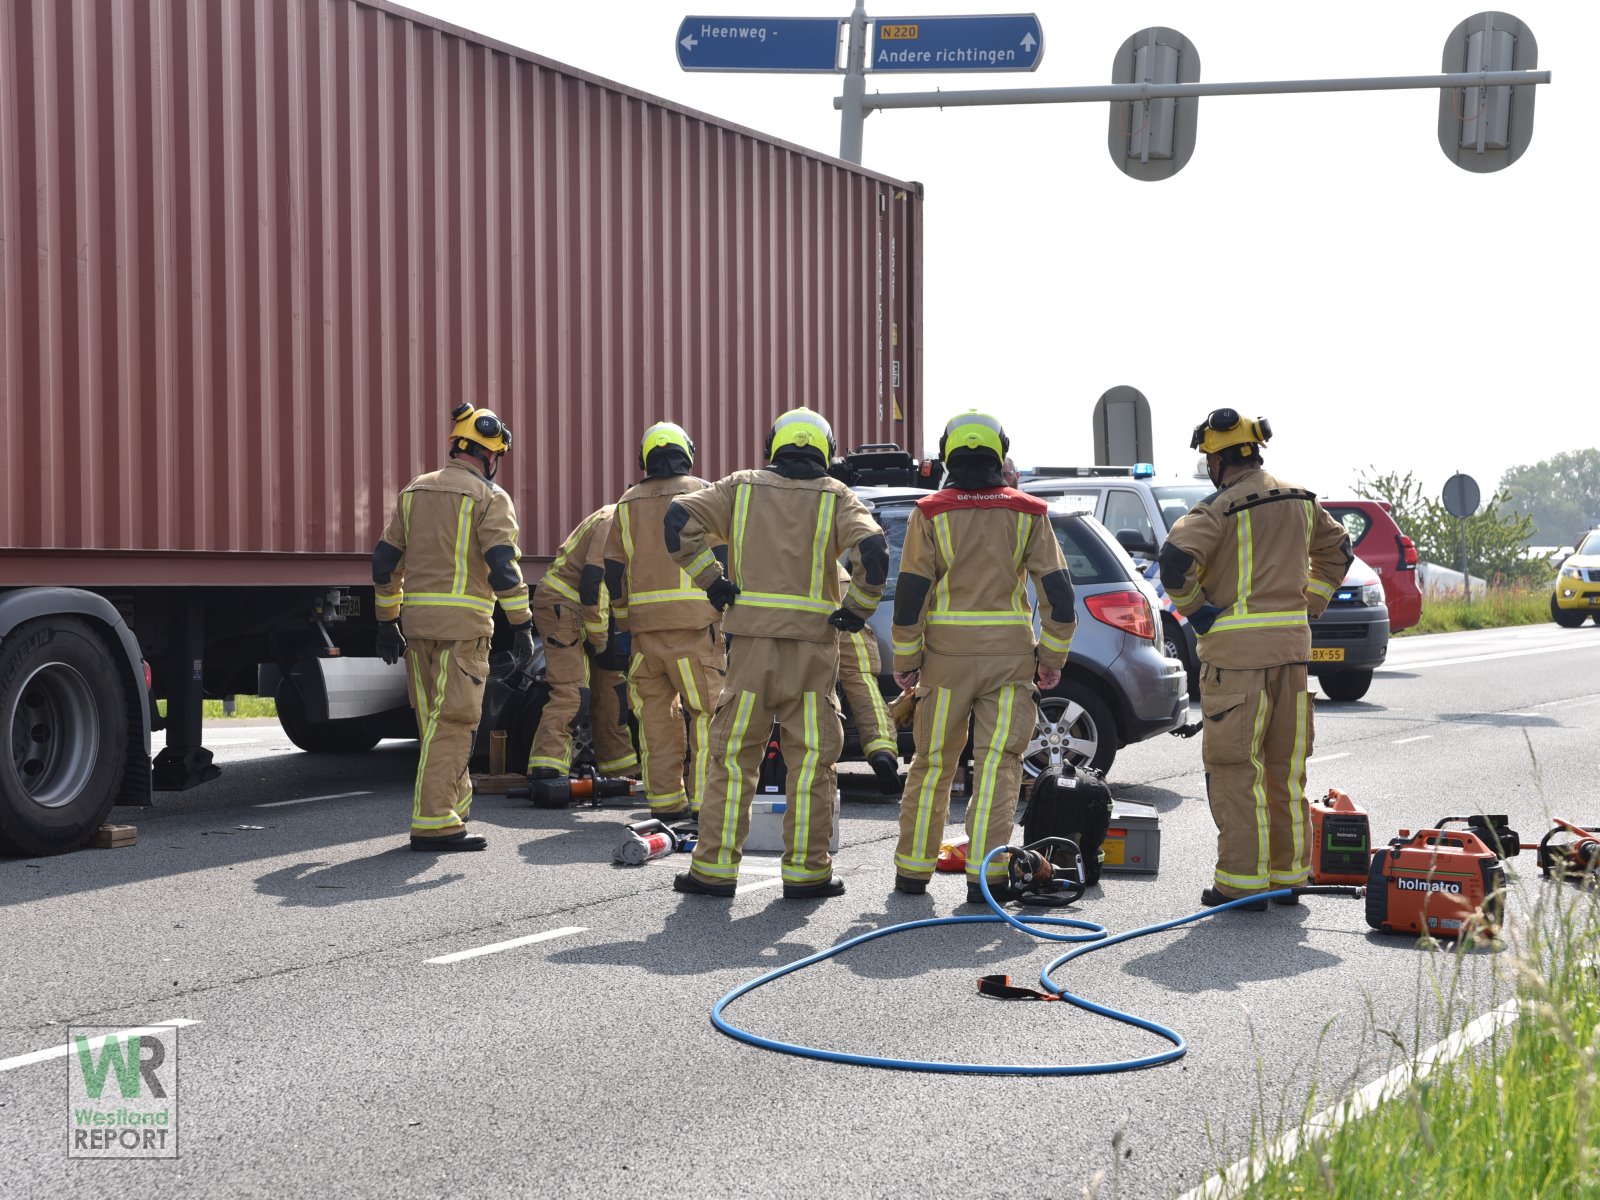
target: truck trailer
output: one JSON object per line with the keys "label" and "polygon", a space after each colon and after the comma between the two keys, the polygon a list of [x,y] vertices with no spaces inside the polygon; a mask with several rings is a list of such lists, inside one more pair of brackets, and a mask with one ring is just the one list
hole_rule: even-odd
{"label": "truck trailer", "polygon": [[[416,731],[404,698],[404,671],[377,660],[369,556],[400,487],[443,462],[449,411],[464,399],[499,412],[516,434],[499,479],[517,505],[530,584],[571,526],[635,479],[637,438],[652,421],[674,419],[692,430],[705,476],[756,464],[767,425],[784,409],[807,403],[831,419],[842,445],[921,442],[921,190],[377,0],[6,0],[0,13],[0,724],[0,850],[38,856],[83,845],[116,805],[151,805],[154,791],[188,789],[219,775],[203,737],[202,700],[242,694],[275,695],[284,729],[305,750],[355,752]],[[529,721],[506,708],[493,722]]]}

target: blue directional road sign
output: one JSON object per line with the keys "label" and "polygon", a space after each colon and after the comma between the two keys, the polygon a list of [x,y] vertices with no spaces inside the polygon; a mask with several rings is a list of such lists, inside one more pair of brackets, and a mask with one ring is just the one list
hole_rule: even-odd
{"label": "blue directional road sign", "polygon": [[1043,56],[1043,33],[1035,14],[1010,14],[1006,15],[876,18],[867,70],[877,72],[983,72],[1034,71]]}
{"label": "blue directional road sign", "polygon": [[777,73],[794,72],[838,72],[841,20],[834,18],[782,18],[711,16],[685,16],[677,31],[677,58],[684,71],[751,72]]}

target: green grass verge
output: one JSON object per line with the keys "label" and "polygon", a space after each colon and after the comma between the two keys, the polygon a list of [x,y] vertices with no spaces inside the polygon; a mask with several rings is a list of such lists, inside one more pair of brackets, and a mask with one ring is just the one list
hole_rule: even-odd
{"label": "green grass verge", "polygon": [[[1527,885],[1541,898],[1527,921],[1517,926],[1512,944],[1498,952],[1496,967],[1511,980],[1521,1004],[1521,1017],[1466,1056],[1444,1066],[1365,1117],[1347,1123],[1286,1161],[1272,1163],[1246,1195],[1250,1200],[1369,1200],[1376,1197],[1404,1197],[1408,1200],[1550,1200],[1600,1196],[1600,1115],[1595,1111],[1600,1040],[1600,979],[1595,962],[1600,949],[1600,922],[1593,888],[1582,892],[1572,884],[1538,884],[1536,875]],[[1459,1015],[1443,1027],[1463,1028],[1469,1019]]]}
{"label": "green grass verge", "polygon": [[[271,698],[252,696],[238,696],[235,701],[235,711],[231,714],[224,713],[223,700],[203,700],[203,719],[210,720],[232,718],[277,718],[275,702]],[[167,710],[167,702],[160,699],[157,703],[158,712],[164,717]]]}
{"label": "green grass verge", "polygon": [[1549,590],[1492,588],[1485,592],[1476,592],[1470,602],[1460,598],[1424,597],[1420,623],[1395,635],[1402,637],[1415,635],[1544,623],[1551,622]]}

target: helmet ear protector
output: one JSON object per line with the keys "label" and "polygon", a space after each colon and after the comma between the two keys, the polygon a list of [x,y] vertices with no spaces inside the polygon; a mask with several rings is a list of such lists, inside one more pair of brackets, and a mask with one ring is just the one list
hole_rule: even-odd
{"label": "helmet ear protector", "polygon": [[771,463],[778,451],[788,446],[814,450],[830,465],[837,454],[837,447],[831,426],[821,415],[803,407],[781,415],[770,429],[763,446],[766,461]]}
{"label": "helmet ear protector", "polygon": [[1195,427],[1192,434],[1190,449],[1199,449],[1206,453],[1216,453],[1231,446],[1243,446],[1266,443],[1273,436],[1270,421],[1263,417],[1245,421],[1235,409],[1226,407],[1211,411],[1204,422]]}
{"label": "helmet ear protector", "polygon": [[951,452],[966,449],[986,449],[995,454],[1002,466],[1009,451],[1009,439],[999,421],[976,410],[970,410],[948,421],[939,443],[939,457],[947,463]]}
{"label": "helmet ear protector", "polygon": [[671,422],[659,422],[646,430],[641,439],[638,457],[638,465],[641,470],[648,470],[647,460],[651,452],[669,446],[678,446],[686,451],[692,466],[696,455],[696,449],[693,440],[681,426]]}
{"label": "helmet ear protector", "polygon": [[[475,442],[492,453],[502,453],[510,449],[512,442],[512,430],[490,410],[479,410],[469,403],[463,403],[454,409],[451,415],[453,426],[451,437],[456,450],[467,450],[467,442]],[[467,429],[462,426],[469,418],[473,418]]]}

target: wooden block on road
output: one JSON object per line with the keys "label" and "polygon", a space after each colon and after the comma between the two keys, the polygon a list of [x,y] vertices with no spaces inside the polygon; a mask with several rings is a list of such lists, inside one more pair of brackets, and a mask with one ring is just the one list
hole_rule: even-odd
{"label": "wooden block on road", "polygon": [[104,824],[99,829],[91,844],[98,848],[114,848],[135,845],[137,841],[137,827],[132,825],[120,825]]}
{"label": "wooden block on road", "polygon": [[503,774],[480,774],[472,776],[473,789],[476,794],[491,795],[502,795],[513,789],[525,789],[527,785],[527,777],[522,775],[507,773]]}

